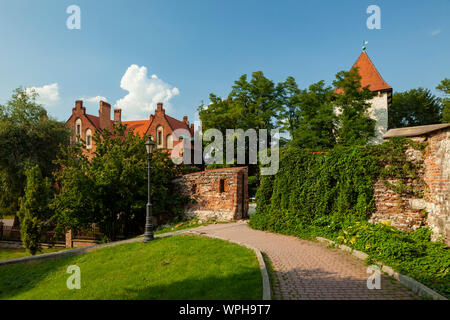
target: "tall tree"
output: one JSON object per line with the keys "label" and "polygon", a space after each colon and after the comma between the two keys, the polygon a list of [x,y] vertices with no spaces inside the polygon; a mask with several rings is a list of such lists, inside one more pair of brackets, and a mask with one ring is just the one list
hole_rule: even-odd
{"label": "tall tree", "polygon": [[442,105],[439,99],[434,95],[433,95],[429,89],[419,88],[416,89],[412,89],[408,91],[395,93],[393,96],[392,104],[389,110],[389,128],[400,128],[404,127],[426,125],[440,123],[441,119]]}
{"label": "tall tree", "polygon": [[445,78],[437,87],[436,89],[440,90],[445,96],[442,100],[442,123],[450,123],[450,80],[449,78]]}
{"label": "tall tree", "polygon": [[52,187],[49,178],[44,179],[38,166],[37,165],[25,171],[26,173],[26,184],[24,192],[24,196],[20,198],[20,208],[18,212],[20,223],[20,229],[23,246],[34,256],[39,249],[40,239],[46,222],[50,219],[52,215],[49,205],[52,194]]}
{"label": "tall tree", "polygon": [[38,94],[19,88],[14,91],[11,99],[4,105],[0,105],[0,185],[1,189],[0,196],[0,214],[15,215],[19,207],[18,199],[23,195],[26,179],[25,171],[33,166],[38,165],[44,177],[51,177],[56,166],[53,162],[59,153],[61,145],[68,145],[70,133],[64,124],[49,118],[45,109],[35,101]]}
{"label": "tall tree", "polygon": [[[259,71],[252,74],[252,78],[248,82],[247,75],[242,75],[234,84],[230,93],[225,100],[213,94],[210,95],[210,104],[207,106],[203,105],[198,108],[203,130],[214,129],[218,129],[225,138],[226,133],[226,129],[241,129],[245,131],[249,129],[273,129],[277,127],[277,120],[280,114],[283,110],[283,105],[282,92],[284,87],[276,84],[264,76],[263,72]],[[258,171],[258,166],[249,164],[249,175],[256,175]],[[249,149],[247,144],[245,152],[248,160]],[[223,150],[225,150],[226,139],[224,139],[224,146]]]}
{"label": "tall tree", "polygon": [[296,97],[297,104],[296,121],[294,125],[293,139],[292,143],[297,146],[304,148],[308,148],[317,151],[327,150],[333,147],[336,143],[335,130],[337,120],[332,99],[333,92],[331,87],[326,87],[324,81],[310,85],[307,90],[302,90]]}
{"label": "tall tree", "polygon": [[366,144],[371,138],[375,136],[375,125],[376,121],[371,118],[369,112],[371,105],[368,101],[375,96],[375,93],[371,92],[368,87],[361,88],[361,77],[357,68],[353,68],[350,72],[342,71],[336,75],[336,80],[332,82],[337,91],[334,97],[334,102],[337,109],[339,123],[337,128],[338,144],[343,145],[357,145]]}

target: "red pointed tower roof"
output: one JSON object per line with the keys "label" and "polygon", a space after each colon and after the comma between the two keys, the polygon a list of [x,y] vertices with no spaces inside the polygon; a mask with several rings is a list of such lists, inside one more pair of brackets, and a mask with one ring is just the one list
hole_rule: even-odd
{"label": "red pointed tower roof", "polygon": [[[377,91],[392,90],[392,87],[386,83],[370,59],[365,51],[363,51],[355,63],[351,68],[359,67],[359,73],[361,77],[361,87],[369,86],[370,91]],[[342,93],[342,89],[336,89],[336,93]]]}

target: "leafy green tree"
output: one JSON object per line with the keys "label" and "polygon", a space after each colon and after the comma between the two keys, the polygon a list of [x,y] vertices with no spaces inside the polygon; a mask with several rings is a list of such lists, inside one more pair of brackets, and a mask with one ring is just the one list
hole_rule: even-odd
{"label": "leafy green tree", "polygon": [[[115,240],[118,234],[132,234],[138,232],[143,232],[145,221],[145,209],[147,201],[147,157],[144,145],[145,140],[131,131],[125,135],[126,126],[120,125],[114,127],[113,131],[103,130],[101,134],[97,132],[93,139],[96,145],[96,150],[91,160],[82,154],[82,148],[74,146],[58,162],[62,168],[55,176],[61,191],[56,197],[52,205],[57,214],[54,219],[60,232],[70,229],[75,230],[83,229],[93,223],[97,224],[102,232],[111,240]],[[153,201],[153,212],[156,217],[166,214],[180,214],[182,210],[182,205],[186,199],[173,192],[171,181],[180,174],[181,168],[176,167],[165,152],[155,150],[152,161],[152,186],[151,193]]]}
{"label": "leafy green tree", "polygon": [[51,177],[53,172],[58,167],[53,163],[60,151],[60,145],[68,145],[70,133],[65,124],[49,118],[45,109],[36,102],[37,93],[18,88],[14,92],[11,99],[4,105],[0,105],[0,184],[2,192],[0,192],[0,214],[15,215],[19,207],[18,198],[23,196],[26,179],[25,171],[29,168],[38,165],[44,177]]}
{"label": "leafy green tree", "polygon": [[214,128],[220,130],[224,135],[226,129],[271,129],[275,128],[278,115],[282,110],[282,102],[280,98],[280,93],[281,87],[274,84],[271,80],[267,79],[261,71],[253,72],[251,81],[247,81],[247,75],[243,75],[235,82],[227,99],[223,99],[213,94],[210,95],[210,102],[209,106],[201,105],[198,110],[202,124],[202,129],[206,130]]}
{"label": "leafy green tree", "polygon": [[[243,75],[235,82],[227,99],[223,99],[213,94],[210,95],[210,104],[207,106],[203,105],[198,108],[200,118],[202,122],[202,129],[205,131],[209,129],[216,129],[222,132],[224,138],[226,134],[226,129],[241,129],[245,131],[251,129],[273,129],[277,127],[277,120],[283,110],[283,101],[282,94],[285,87],[280,84],[276,85],[275,83],[264,76],[263,72],[259,71],[253,73],[249,82],[247,75]],[[258,174],[258,165],[248,164],[248,160],[245,160],[249,167],[249,176],[253,176]],[[225,165],[212,165],[209,167],[226,167],[231,165],[223,164]],[[246,144],[246,159],[248,159],[249,148]],[[224,139],[224,149],[225,151],[226,139]]]}
{"label": "leafy green tree", "polygon": [[336,75],[336,80],[332,83],[340,92],[334,95],[334,101],[335,105],[338,109],[338,121],[337,134],[338,138],[337,143],[341,145],[362,145],[368,143],[369,139],[375,136],[375,127],[376,121],[371,119],[368,111],[371,106],[369,102],[376,94],[371,92],[368,87],[361,88],[361,77],[357,68],[353,68],[350,72],[342,71]]}
{"label": "leafy green tree", "polygon": [[24,192],[24,196],[19,199],[20,207],[18,214],[20,221],[20,229],[23,246],[34,256],[39,249],[40,238],[45,225],[51,217],[51,211],[49,208],[49,203],[53,192],[50,180],[47,178],[44,179],[38,166],[37,165],[25,171],[26,173],[26,184]]}
{"label": "leafy green tree", "polygon": [[440,90],[445,96],[442,100],[442,123],[450,123],[450,78],[445,78],[447,79],[442,80],[440,84],[438,85],[436,89]]}
{"label": "leafy green tree", "polygon": [[389,110],[389,128],[400,128],[404,127],[426,125],[440,123],[442,107],[440,100],[432,94],[430,90],[422,88],[412,89],[408,91],[395,93],[393,96],[392,104]]}
{"label": "leafy green tree", "polygon": [[313,84],[306,90],[301,90],[296,97],[297,103],[296,121],[295,121],[292,144],[304,148],[308,148],[317,151],[330,149],[336,144],[335,131],[337,120],[332,99],[333,92],[331,87],[326,87],[324,81]]}

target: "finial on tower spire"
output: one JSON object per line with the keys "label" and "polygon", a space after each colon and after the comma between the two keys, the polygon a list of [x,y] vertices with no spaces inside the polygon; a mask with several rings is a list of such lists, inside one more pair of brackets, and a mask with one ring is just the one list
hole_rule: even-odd
{"label": "finial on tower spire", "polygon": [[365,52],[367,48],[368,41],[363,41],[362,51]]}

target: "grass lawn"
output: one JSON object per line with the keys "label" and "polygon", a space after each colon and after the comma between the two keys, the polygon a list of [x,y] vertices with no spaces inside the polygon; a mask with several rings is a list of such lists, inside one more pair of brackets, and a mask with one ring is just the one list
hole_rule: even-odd
{"label": "grass lawn", "polygon": [[[35,299],[39,300],[78,299],[99,299],[103,300],[116,299],[165,299],[169,300],[226,299],[262,299],[262,280],[256,256],[252,250],[222,240],[193,236],[176,236],[157,240],[146,244],[140,242],[103,249],[80,256],[34,263],[5,266],[0,267],[0,299]],[[66,283],[69,276],[66,272],[69,265],[78,265],[81,270],[81,290],[67,290]]]}
{"label": "grass lawn", "polygon": [[[2,260],[6,260],[20,258],[28,256],[32,256],[24,249],[16,249],[4,248],[0,248],[0,261]],[[43,250],[37,254],[40,254],[49,253],[58,251],[65,250],[64,248],[49,248],[47,249],[41,249]]]}

